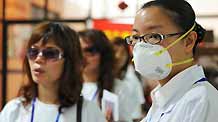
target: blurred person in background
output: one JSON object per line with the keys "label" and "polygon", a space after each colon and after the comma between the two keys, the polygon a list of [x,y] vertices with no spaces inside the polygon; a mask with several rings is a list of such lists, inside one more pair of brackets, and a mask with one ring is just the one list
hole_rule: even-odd
{"label": "blurred person in background", "polygon": [[157,0],[145,3],[137,13],[134,22],[131,36],[126,37],[126,41],[133,46],[133,57],[135,68],[139,73],[149,80],[159,81],[159,85],[151,92],[152,105],[146,117],[141,122],[218,122],[218,92],[208,81],[204,74],[202,66],[198,65],[194,60],[195,49],[198,43],[203,39],[205,31],[195,20],[196,18],[195,14],[191,6],[187,1],[181,0]]}
{"label": "blurred person in background", "polygon": [[120,81],[118,82],[123,82],[127,84],[128,88],[130,94],[128,95],[130,99],[129,100],[131,104],[130,103],[129,109],[131,109],[131,111],[132,117],[134,121],[139,121],[142,116],[142,105],[143,105],[145,101],[143,91],[142,82],[141,84],[141,79],[138,78],[132,64],[130,64],[131,58],[130,52],[129,51],[129,47],[125,40],[120,37],[117,37],[113,39],[113,45],[115,52],[115,59],[116,63],[115,68],[115,72],[116,80]]}
{"label": "blurred person in background", "polygon": [[97,105],[83,99],[80,95],[82,87],[82,73],[82,54],[80,46],[79,37],[77,33],[73,30],[67,26],[60,23],[52,22],[47,22],[39,24],[35,27],[29,40],[27,46],[26,53],[24,61],[24,72],[28,79],[28,80],[20,90],[19,93],[19,97],[11,101],[6,105],[1,113],[0,118],[0,122],[104,122],[106,121],[103,114],[97,106]]}
{"label": "blurred person in background", "polygon": [[[129,95],[128,88],[127,84],[124,83],[115,79],[115,68],[114,70],[115,60],[113,47],[112,45],[106,36],[102,31],[98,30],[90,29],[91,30],[86,30],[79,32],[80,37],[80,41],[84,57],[84,66],[83,77],[84,79],[82,93],[85,98],[94,102],[99,105],[99,108],[101,106],[101,102],[103,95],[103,91],[104,89],[109,91],[118,95],[119,103],[119,121],[126,122],[130,122],[132,121],[131,114],[132,109],[129,109],[129,99],[131,99]],[[110,119],[107,114],[106,118]]]}

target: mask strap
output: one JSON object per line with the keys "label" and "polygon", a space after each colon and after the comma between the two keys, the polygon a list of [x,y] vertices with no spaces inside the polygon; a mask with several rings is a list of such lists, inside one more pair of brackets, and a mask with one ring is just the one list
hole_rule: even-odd
{"label": "mask strap", "polygon": [[165,48],[155,53],[156,56],[160,56],[162,53],[166,51],[170,48],[181,40],[186,36],[193,30],[196,25],[196,23],[194,23],[194,24],[186,33],[181,36],[168,46]]}
{"label": "mask strap", "polygon": [[179,65],[188,63],[193,61],[194,59],[195,58],[191,58],[189,59],[175,63],[167,64],[166,65],[167,68],[171,68],[171,67]]}

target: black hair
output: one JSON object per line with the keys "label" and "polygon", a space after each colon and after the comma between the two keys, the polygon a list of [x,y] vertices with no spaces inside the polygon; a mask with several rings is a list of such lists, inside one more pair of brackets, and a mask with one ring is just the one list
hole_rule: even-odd
{"label": "black hair", "polygon": [[156,6],[160,7],[164,9],[166,13],[179,28],[183,31],[188,31],[196,22],[196,25],[194,29],[192,30],[195,31],[197,34],[197,39],[193,48],[193,54],[195,54],[196,46],[197,48],[198,43],[202,41],[204,37],[205,33],[206,30],[200,25],[195,21],[196,17],[195,13],[192,7],[187,1],[183,0],[154,0],[156,1],[151,1],[144,4],[141,8],[142,9],[144,9],[152,6]]}

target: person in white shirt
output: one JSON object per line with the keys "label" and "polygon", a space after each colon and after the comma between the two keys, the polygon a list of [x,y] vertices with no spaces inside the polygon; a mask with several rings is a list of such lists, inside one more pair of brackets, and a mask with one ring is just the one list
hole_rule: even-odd
{"label": "person in white shirt", "polygon": [[60,23],[54,22],[47,22],[39,24],[35,27],[29,40],[27,46],[27,50],[26,55],[24,61],[24,72],[27,77],[27,81],[21,88],[19,92],[19,97],[13,100],[6,104],[0,115],[0,122],[105,122],[106,120],[98,107],[94,104],[83,99],[80,95],[82,87],[82,76],[81,72],[82,68],[82,54],[80,46],[79,37],[77,33],[72,29],[67,26]]}
{"label": "person in white shirt", "polygon": [[[117,37],[112,40],[112,42],[115,52],[115,61],[116,61],[115,65],[115,70],[116,80],[124,83],[127,84],[128,88],[128,89],[124,90],[127,91],[129,98],[128,100],[130,104],[128,107],[131,111],[131,115],[134,121],[135,121],[139,120],[142,116],[142,105],[143,105],[145,101],[143,92],[143,88],[141,82],[137,76],[136,77],[135,71],[132,65],[130,64],[131,58],[128,45],[125,41],[125,40],[120,37]],[[125,93],[127,92],[123,92]]]}
{"label": "person in white shirt", "polygon": [[125,81],[126,79],[129,87],[132,91],[132,95],[131,97],[133,101],[134,112],[132,112],[133,119],[134,118],[138,120],[143,117],[144,112],[144,108],[143,108],[146,101],[144,96],[144,92],[143,87],[142,79],[140,79],[137,75],[133,66],[131,65],[133,64],[129,64],[128,67],[127,72],[125,77]]}
{"label": "person in white shirt", "polygon": [[[84,80],[82,92],[83,96],[87,99],[93,101],[101,107],[101,103],[103,96],[103,90],[107,90],[117,95],[119,100],[119,111],[119,121],[130,122],[132,121],[131,114],[132,109],[129,109],[130,101],[129,99],[131,99],[129,96],[128,87],[125,83],[117,79],[115,79],[114,72],[115,70],[114,63],[115,65],[114,52],[112,45],[109,40],[106,36],[102,31],[93,29],[88,29],[90,30],[86,30],[79,32],[80,38],[81,47],[83,52],[84,58],[84,64],[85,64],[83,72],[83,76]],[[106,118],[110,121],[112,117],[110,117],[111,112],[105,112],[106,114]]]}
{"label": "person in white shirt", "polygon": [[91,101],[93,101],[100,105],[103,93],[103,89],[110,91],[114,90],[113,89],[114,81],[113,69],[114,61],[114,53],[112,49],[112,46],[109,41],[105,34],[101,31],[92,29],[88,30],[84,30],[79,32],[81,48],[82,48],[82,52],[84,57],[84,69],[82,74],[83,76],[83,84],[82,93],[85,98]]}
{"label": "person in white shirt", "polygon": [[195,63],[194,58],[195,50],[198,43],[203,39],[205,31],[195,20],[196,19],[195,14],[191,6],[187,1],[181,0],[156,0],[144,4],[141,9],[137,12],[133,26],[132,35],[125,38],[128,43],[134,46],[133,49],[133,59],[136,71],[137,71],[147,79],[150,80],[158,81],[159,85],[151,92],[152,101],[152,105],[146,117],[140,122],[218,122],[218,92],[207,80],[204,74],[202,66]]}

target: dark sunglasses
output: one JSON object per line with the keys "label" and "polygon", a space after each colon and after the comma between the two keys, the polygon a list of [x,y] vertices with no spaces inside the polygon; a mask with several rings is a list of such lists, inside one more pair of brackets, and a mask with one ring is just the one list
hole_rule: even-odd
{"label": "dark sunglasses", "polygon": [[99,49],[97,47],[93,46],[85,48],[82,50],[85,52],[94,53],[92,54],[99,53]]}
{"label": "dark sunglasses", "polygon": [[62,59],[64,57],[62,52],[57,49],[53,48],[37,49],[39,48],[30,48],[27,53],[27,57],[31,60],[35,60],[38,56],[42,56],[43,57],[47,60],[56,61]]}

